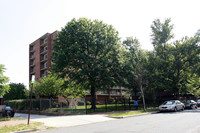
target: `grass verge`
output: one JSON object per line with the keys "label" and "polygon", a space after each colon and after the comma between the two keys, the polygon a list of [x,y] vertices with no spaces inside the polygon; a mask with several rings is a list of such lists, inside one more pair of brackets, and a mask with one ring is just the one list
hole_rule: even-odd
{"label": "grass verge", "polygon": [[49,127],[44,126],[44,124],[40,122],[35,122],[33,123],[28,124],[30,125],[24,124],[12,125],[4,126],[0,127],[0,133],[7,133],[20,131],[33,129],[36,130],[41,130],[52,129]]}
{"label": "grass verge", "polygon": [[24,120],[22,119],[17,119],[5,117],[0,117],[0,122],[7,121],[13,121]]}
{"label": "grass verge", "polygon": [[129,116],[141,114],[154,112],[158,111],[156,110],[150,110],[142,111],[144,110],[141,110],[137,111],[131,111],[127,112],[117,113],[110,114],[107,116],[114,117],[120,117]]}

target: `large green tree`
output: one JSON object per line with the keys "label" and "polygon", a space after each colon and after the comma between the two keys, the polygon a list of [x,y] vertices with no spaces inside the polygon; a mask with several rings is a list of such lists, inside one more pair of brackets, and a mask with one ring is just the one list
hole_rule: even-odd
{"label": "large green tree", "polygon": [[154,20],[152,25],[151,26],[152,33],[151,35],[152,43],[156,52],[157,52],[157,56],[158,55],[163,59],[167,58],[166,57],[166,46],[169,41],[174,37],[174,36],[173,32],[172,34],[173,26],[170,22],[171,22],[171,19],[169,18],[167,19],[165,19],[164,22],[161,22],[160,19],[158,19]]}
{"label": "large green tree", "polygon": [[40,82],[35,82],[33,86],[34,87],[33,89],[33,93],[34,91],[35,95],[40,96],[46,96],[50,98],[56,97],[60,95],[62,92],[62,87],[64,83],[65,79],[61,78],[59,78],[57,74],[53,73],[49,73],[48,76],[45,76],[40,79]]}
{"label": "large green tree", "polygon": [[25,99],[29,96],[27,96],[27,91],[25,85],[22,83],[11,83],[9,84],[10,88],[9,92],[7,92],[4,96],[5,100],[10,100],[21,99]]}
{"label": "large green tree", "polygon": [[[72,80],[90,90],[92,98],[92,108],[95,109],[96,107],[96,91],[99,89],[105,88],[109,85],[113,85],[114,81],[116,74],[114,74],[115,67],[118,63],[118,59],[116,59],[120,47],[118,33],[111,25],[108,25],[98,20],[93,21],[86,18],[81,18],[77,20],[73,19],[67,23],[65,27],[60,31],[53,47],[53,70],[60,73],[64,77],[68,77]],[[111,84],[108,84],[108,80]]]}
{"label": "large green tree", "polygon": [[[135,57],[134,59],[135,55],[134,52],[137,48],[139,45],[139,43],[137,39],[132,37],[128,37],[123,41],[123,45],[125,45],[127,51],[126,52],[125,57],[126,57],[124,61],[125,61],[125,64],[123,68],[123,76],[125,80],[125,82],[124,86],[125,86],[130,89],[131,89],[131,90],[135,97],[139,91],[140,91],[136,83],[134,78],[135,74],[135,70],[134,72],[135,66],[134,67],[135,61]],[[137,98],[136,96],[135,98]]]}
{"label": "large green tree", "polygon": [[9,91],[10,87],[7,83],[9,82],[9,78],[4,75],[3,73],[5,72],[5,68],[4,65],[0,64],[0,96],[3,96]]}
{"label": "large green tree", "polygon": [[179,98],[180,94],[181,94],[185,93],[187,89],[186,85],[191,78],[192,75],[196,73],[192,70],[195,68],[197,62],[198,65],[199,60],[199,56],[200,52],[198,49],[197,43],[199,43],[196,39],[192,38],[185,38],[180,41],[176,41],[174,44],[174,47],[171,48],[169,52],[170,58],[168,58],[169,65],[168,74],[168,79],[169,86],[170,84],[173,89],[173,93]]}
{"label": "large green tree", "polygon": [[66,80],[63,86],[62,92],[61,95],[66,98],[73,97],[71,98],[83,97],[87,94],[86,89],[85,91],[84,87],[79,84],[75,83],[75,82],[70,80],[69,78],[68,80]]}
{"label": "large green tree", "polygon": [[146,112],[145,100],[144,91],[144,87],[146,80],[145,82],[145,77],[147,73],[146,65],[148,60],[148,56],[147,52],[141,49],[139,41],[135,38],[134,40],[132,37],[129,37],[122,43],[126,45],[128,50],[129,50],[129,55],[128,57],[129,59],[127,63],[126,67],[127,79],[128,83],[127,85],[133,89],[136,93],[139,90],[141,94],[143,103],[144,109]]}
{"label": "large green tree", "polygon": [[154,20],[152,25],[151,26],[152,33],[151,34],[152,43],[154,47],[154,48],[153,52],[149,55],[149,60],[148,69],[149,73],[148,74],[149,88],[155,93],[154,96],[158,96],[165,91],[169,91],[171,88],[171,87],[168,82],[169,76],[168,69],[169,71],[169,65],[172,65],[166,60],[170,58],[169,52],[172,46],[169,43],[170,39],[172,39],[174,35],[173,36],[172,29],[173,31],[173,26],[171,23],[170,25],[171,19],[165,19],[164,22],[161,22],[160,19],[155,19],[157,20]]}
{"label": "large green tree", "polygon": [[163,93],[168,93],[176,95],[178,99],[180,95],[181,94],[185,93],[188,91],[188,87],[186,86],[194,73],[199,73],[195,70],[200,70],[197,68],[199,68],[197,64],[199,64],[199,48],[198,43],[199,45],[198,33],[193,37],[190,38],[186,37],[181,40],[170,43],[168,41],[173,38],[173,32],[172,34],[173,25],[170,24],[170,19],[166,19],[163,24],[159,20],[153,21],[153,23],[151,27],[152,29],[152,42],[154,46],[154,51],[150,57],[149,72],[151,73],[149,76],[150,86],[155,88],[157,93],[159,94],[165,92]]}

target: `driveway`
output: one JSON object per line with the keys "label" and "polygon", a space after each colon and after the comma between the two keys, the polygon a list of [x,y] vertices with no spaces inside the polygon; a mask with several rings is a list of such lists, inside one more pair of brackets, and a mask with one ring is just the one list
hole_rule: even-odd
{"label": "driveway", "polygon": [[[115,120],[115,119],[107,117],[104,115],[79,115],[61,116],[51,116],[39,115],[35,115],[31,114],[30,119],[30,121],[35,122],[40,122],[44,123],[44,125],[51,127],[68,127],[80,125],[95,123],[100,122]],[[20,113],[16,113],[14,117],[14,118],[19,119],[28,119],[28,114]]]}

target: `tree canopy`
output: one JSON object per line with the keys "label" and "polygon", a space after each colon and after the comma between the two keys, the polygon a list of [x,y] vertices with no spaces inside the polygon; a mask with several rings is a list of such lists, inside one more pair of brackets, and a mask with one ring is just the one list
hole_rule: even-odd
{"label": "tree canopy", "polygon": [[59,78],[57,74],[53,73],[49,73],[48,76],[45,76],[40,79],[40,82],[35,82],[33,86],[34,88],[33,87],[33,92],[38,96],[46,96],[50,98],[56,97],[60,95],[62,92],[62,86],[64,83],[65,79],[61,78]]}
{"label": "tree canopy", "polygon": [[139,90],[141,94],[144,107],[144,110],[146,110],[145,103],[144,90],[143,85],[144,87],[146,80],[145,82],[145,77],[147,73],[146,65],[148,60],[148,56],[146,51],[142,50],[140,46],[139,40],[135,38],[134,40],[132,37],[128,37],[123,43],[127,48],[128,52],[128,60],[126,63],[126,70],[125,68],[126,77],[125,77],[127,80],[128,81],[126,85],[134,91],[136,95]]}
{"label": "tree canopy", "polygon": [[141,49],[138,38],[128,37],[121,43],[118,33],[111,25],[108,25],[98,20],[92,20],[85,18],[81,18],[79,19],[73,19],[69,22],[66,25],[59,33],[53,44],[53,55],[52,53],[53,63],[52,70],[64,79],[68,79],[69,83],[64,85],[66,94],[72,94],[76,90],[82,92],[82,90],[90,90],[92,98],[92,108],[96,108],[95,104],[96,102],[96,91],[106,88],[108,93],[113,86],[123,86],[132,89],[135,95],[139,92],[141,93],[145,111],[145,95],[148,94],[147,97],[155,100],[163,94],[170,94],[179,98],[180,95],[188,94],[199,95],[200,57],[200,41],[199,43],[200,30],[192,37],[184,37],[184,39],[172,41],[174,36],[173,31],[174,26],[171,23],[171,19],[165,19],[162,23],[160,19],[154,20],[151,26],[152,33],[151,34],[151,40],[155,50],[147,51]]}
{"label": "tree canopy", "polygon": [[92,108],[96,108],[95,103],[96,98],[95,95],[97,89],[105,88],[108,84],[113,85],[115,77],[113,77],[117,75],[116,71],[115,71],[119,63],[118,58],[118,54],[120,50],[120,45],[119,41],[118,32],[110,25],[108,25],[98,20],[93,21],[85,18],[81,18],[77,20],[73,19],[67,23],[65,27],[60,31],[53,47],[53,70],[60,73],[63,77],[67,77],[76,82],[80,84],[91,91],[92,99]]}
{"label": "tree canopy", "polygon": [[199,55],[200,53],[198,43],[199,45],[198,33],[193,37],[185,37],[181,40],[177,40],[171,43],[167,42],[173,37],[172,29],[173,31],[173,25],[170,24],[171,19],[167,19],[162,23],[158,20],[153,21],[153,23],[151,27],[152,29],[152,42],[154,46],[154,51],[150,58],[149,70],[151,74],[149,81],[150,86],[154,88],[159,94],[164,92],[170,94],[176,95],[178,99],[181,93],[182,94],[187,94],[189,90],[188,89],[187,85],[191,83],[190,81],[192,77],[193,74],[198,73],[196,70],[197,70],[199,62]]}
{"label": "tree canopy", "polygon": [[7,92],[4,96],[5,100],[12,100],[21,99],[25,99],[29,96],[27,96],[27,91],[25,85],[22,83],[11,83],[9,84],[10,88],[9,92]]}
{"label": "tree canopy", "polygon": [[5,70],[6,70],[4,65],[0,64],[0,96],[4,96],[10,89],[10,88],[9,84],[8,86],[9,78],[4,75]]}

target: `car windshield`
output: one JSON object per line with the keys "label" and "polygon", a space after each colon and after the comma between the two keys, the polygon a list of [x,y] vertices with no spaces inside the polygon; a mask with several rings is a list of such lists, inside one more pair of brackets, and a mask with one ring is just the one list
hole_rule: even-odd
{"label": "car windshield", "polygon": [[175,101],[167,101],[162,104],[164,105],[171,105],[175,103]]}
{"label": "car windshield", "polygon": [[188,100],[183,102],[187,104],[191,102],[192,101]]}
{"label": "car windshield", "polygon": [[7,105],[5,109],[7,110],[11,110],[11,107],[8,106]]}

